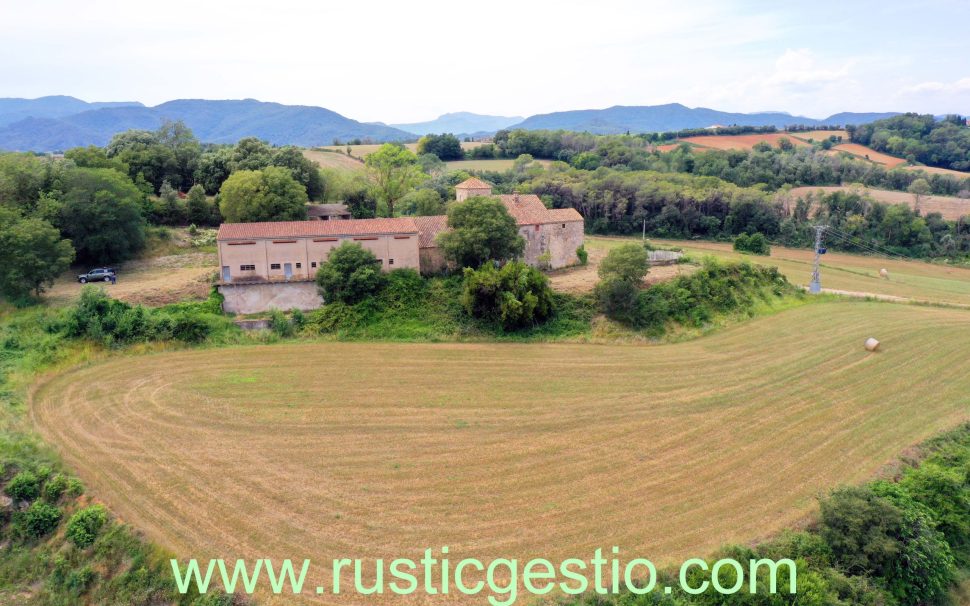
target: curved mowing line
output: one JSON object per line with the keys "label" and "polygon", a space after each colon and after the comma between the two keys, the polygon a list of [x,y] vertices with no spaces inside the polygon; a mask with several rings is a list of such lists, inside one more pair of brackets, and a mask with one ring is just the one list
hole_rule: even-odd
{"label": "curved mowing line", "polygon": [[[301,344],[205,350],[116,359],[56,376],[36,389],[30,411],[37,426],[112,510],[182,557],[409,558],[425,547],[450,546],[453,557],[583,557],[594,548],[612,546],[662,562],[709,553],[726,541],[749,541],[796,524],[814,509],[815,496],[837,484],[868,479],[905,447],[970,417],[970,368],[965,341],[970,318],[968,311],[864,303],[829,303],[804,306],[689,342],[655,347],[549,344]],[[861,342],[872,334],[884,343],[879,354],[865,353]]]}

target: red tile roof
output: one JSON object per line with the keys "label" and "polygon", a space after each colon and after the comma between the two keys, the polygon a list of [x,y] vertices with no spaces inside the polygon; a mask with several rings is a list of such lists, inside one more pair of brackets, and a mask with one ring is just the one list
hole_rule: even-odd
{"label": "red tile roof", "polygon": [[383,235],[388,234],[417,233],[418,229],[412,218],[381,218],[333,221],[299,221],[243,223],[224,223],[220,226],[217,236],[218,240],[299,237],[332,236]]}
{"label": "red tile roof", "polygon": [[437,235],[443,231],[448,230],[446,215],[439,215],[435,216],[417,216],[412,218],[419,231],[419,248],[433,248],[438,246],[436,241]]}
{"label": "red tile roof", "polygon": [[472,177],[455,186],[457,190],[458,189],[491,189],[491,185],[475,177]]}
{"label": "red tile roof", "polygon": [[584,220],[581,214],[573,208],[565,208],[561,209],[551,209],[547,210],[547,222],[552,223],[561,222],[575,222]]}

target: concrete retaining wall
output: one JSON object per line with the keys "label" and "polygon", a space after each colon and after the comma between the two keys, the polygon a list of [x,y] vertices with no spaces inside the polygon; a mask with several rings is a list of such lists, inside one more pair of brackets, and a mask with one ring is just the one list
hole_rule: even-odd
{"label": "concrete retaining wall", "polygon": [[299,309],[305,311],[319,308],[323,303],[315,282],[300,281],[302,282],[287,282],[244,284],[224,284],[218,286],[218,290],[225,297],[223,308],[226,312],[242,314],[260,313],[274,308],[285,311],[292,309]]}

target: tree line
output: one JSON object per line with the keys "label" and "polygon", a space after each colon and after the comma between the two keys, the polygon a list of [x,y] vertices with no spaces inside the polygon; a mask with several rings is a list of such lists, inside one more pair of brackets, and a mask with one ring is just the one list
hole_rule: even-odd
{"label": "tree line", "polygon": [[963,171],[970,171],[970,129],[967,124],[967,119],[957,115],[950,115],[939,121],[932,115],[921,115],[913,113],[908,113],[864,125],[848,128],[852,141],[892,155],[905,158],[912,163],[919,162],[927,165]]}

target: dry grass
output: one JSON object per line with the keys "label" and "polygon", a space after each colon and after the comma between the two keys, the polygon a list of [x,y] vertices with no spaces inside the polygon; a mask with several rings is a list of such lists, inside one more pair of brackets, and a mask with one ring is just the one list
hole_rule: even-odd
{"label": "dry grass", "polygon": [[789,134],[781,133],[762,134],[728,135],[720,136],[716,135],[689,137],[682,139],[682,141],[703,147],[721,150],[729,150],[734,149],[749,150],[759,143],[767,143],[776,148],[781,139],[787,139],[797,146],[807,146],[808,143]]}
{"label": "dry grass", "polygon": [[[873,257],[829,251],[822,259],[822,285],[826,288],[891,296],[921,302],[970,305],[970,269],[920,261],[891,260],[881,257]],[[731,243],[651,239],[655,244],[681,247],[697,256],[708,254],[725,259],[747,259],[755,263],[776,266],[794,284],[807,286],[812,271],[813,253],[810,249],[793,249],[772,245],[770,258],[733,252]],[[590,248],[590,240],[603,241],[605,246],[613,246],[631,239],[611,238],[589,238],[586,247]],[[879,271],[883,267],[889,271],[889,279],[880,278]]]}
{"label": "dry grass", "polygon": [[[209,295],[212,285],[212,278],[218,268],[216,253],[184,253],[128,262],[118,267],[118,279],[115,285],[99,282],[94,284],[105,288],[112,297],[124,301],[155,306],[190,300],[203,300]],[[85,271],[77,267],[61,276],[44,296],[47,300],[57,305],[71,303],[79,296],[82,285],[77,282],[76,275]]]}
{"label": "dry grass", "polygon": [[845,140],[848,140],[849,136],[846,130],[814,130],[816,131],[794,132],[789,134],[796,138],[808,142],[820,142],[831,137],[841,137]]}
{"label": "dry grass", "polygon": [[[621,546],[623,554],[648,556],[659,562],[706,554],[728,541],[751,541],[799,523],[816,508],[815,497],[837,484],[860,482],[874,475],[903,449],[969,417],[970,379],[965,336],[970,327],[970,311],[877,303],[841,302],[802,306],[689,342],[652,347],[545,344],[312,344],[244,347],[118,358],[51,377],[33,393],[30,415],[44,436],[114,512],[181,557],[316,558],[315,581],[330,574],[323,562],[335,557],[417,557],[425,547],[450,546],[453,562],[462,557],[587,557],[595,547]],[[870,335],[883,341],[879,354],[866,353],[861,343]],[[408,602],[440,601],[415,594]],[[404,603],[386,595],[379,603]]]}
{"label": "dry grass", "polygon": [[876,151],[868,147],[854,143],[844,143],[835,146],[831,149],[840,152],[844,152],[890,168],[894,168],[906,164],[906,160]]}
{"label": "dry grass", "polygon": [[[915,199],[913,195],[906,192],[872,189],[860,186],[817,186],[793,188],[791,192],[794,200],[810,193],[816,193],[820,190],[829,193],[835,191],[847,191],[867,194],[876,201],[891,204],[906,204],[911,208],[915,208]],[[970,199],[932,195],[922,197],[920,202],[921,212],[925,214],[939,211],[945,219],[956,220],[970,213]]]}
{"label": "dry grass", "polygon": [[970,172],[959,171],[945,168],[917,165],[915,166],[905,166],[903,169],[915,171],[924,171],[930,174],[934,174],[947,175],[962,179],[970,178]]}
{"label": "dry grass", "polygon": [[331,168],[339,170],[343,170],[354,171],[363,170],[365,166],[363,162],[354,158],[348,156],[343,153],[333,152],[327,152],[316,150],[304,149],[302,152],[304,156],[310,160],[318,163],[321,168]]}
{"label": "dry grass", "polygon": [[[610,247],[605,239],[589,238],[585,244],[588,255],[588,263],[584,266],[577,266],[551,272],[549,276],[552,287],[559,291],[575,294],[590,293],[599,281],[598,270],[600,263],[606,255]],[[684,264],[651,267],[644,281],[648,285],[666,281],[682,275],[688,274],[695,270],[697,266]]]}

